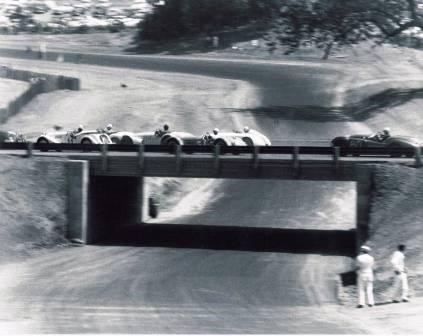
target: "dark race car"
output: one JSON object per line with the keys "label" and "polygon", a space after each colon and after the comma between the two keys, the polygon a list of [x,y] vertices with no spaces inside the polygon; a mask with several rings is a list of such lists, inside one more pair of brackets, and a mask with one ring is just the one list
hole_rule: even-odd
{"label": "dark race car", "polygon": [[[370,149],[389,148],[393,150],[387,151],[387,155],[394,157],[400,157],[404,155],[408,157],[413,157],[415,148],[422,146],[422,142],[416,138],[405,136],[384,136],[381,132],[368,135],[361,135],[339,136],[334,138],[331,142],[334,147],[340,147],[342,156],[348,155],[341,149],[358,149],[352,153],[355,156],[360,156],[360,149]],[[400,151],[405,149],[413,149],[413,151]]]}

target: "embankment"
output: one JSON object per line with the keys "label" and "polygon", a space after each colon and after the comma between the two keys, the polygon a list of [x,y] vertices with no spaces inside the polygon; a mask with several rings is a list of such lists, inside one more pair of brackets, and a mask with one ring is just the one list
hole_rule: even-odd
{"label": "embankment", "polygon": [[16,258],[28,256],[38,248],[55,246],[65,243],[65,239],[67,199],[66,176],[65,166],[62,160],[51,158],[47,160],[34,158],[28,159],[3,155],[0,164],[0,263],[12,261]]}
{"label": "embankment", "polygon": [[29,83],[28,88],[8,103],[7,107],[3,108],[0,108],[0,123],[4,123],[8,118],[15,115],[20,112],[22,108],[38,95],[44,93],[51,92],[57,90],[80,90],[80,80],[76,78],[52,75],[29,71],[14,69],[9,67],[1,66],[0,69],[0,77]]}

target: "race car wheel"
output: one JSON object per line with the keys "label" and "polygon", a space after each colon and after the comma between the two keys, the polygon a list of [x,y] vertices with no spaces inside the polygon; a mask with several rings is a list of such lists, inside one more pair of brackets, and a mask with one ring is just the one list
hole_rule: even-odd
{"label": "race car wheel", "polygon": [[[38,139],[37,143],[40,144],[47,144],[49,143],[47,139],[43,138],[39,138],[41,139]],[[41,149],[40,151],[45,152],[49,151],[46,149]]]}
{"label": "race car wheel", "polygon": [[246,144],[248,146],[253,147],[254,145],[253,141],[249,138],[248,137],[244,137],[243,140]]}
{"label": "race car wheel", "polygon": [[123,136],[120,143],[123,144],[128,145],[132,145],[133,143],[133,141],[130,136],[126,135],[124,136]]}
{"label": "race car wheel", "polygon": [[171,148],[169,151],[170,154],[174,153],[176,149],[175,148],[175,147],[180,144],[179,143],[176,139],[169,139],[166,143],[166,145],[170,146]]}
{"label": "race car wheel", "polygon": [[[226,142],[220,139],[219,139],[215,141],[214,144],[216,146],[220,146],[222,148],[227,146],[227,144],[225,143]],[[224,155],[226,153],[220,153],[220,155]]]}
{"label": "race car wheel", "polygon": [[[90,145],[94,143],[89,139],[87,138],[84,138],[83,140],[82,138],[81,144],[84,145]],[[89,152],[91,150],[87,149],[82,150],[85,152]]]}

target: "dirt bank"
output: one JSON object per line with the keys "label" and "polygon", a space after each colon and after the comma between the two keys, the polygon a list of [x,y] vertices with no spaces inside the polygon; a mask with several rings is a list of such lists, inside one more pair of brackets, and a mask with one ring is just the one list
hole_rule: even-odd
{"label": "dirt bank", "polygon": [[5,108],[12,101],[26,90],[29,86],[29,84],[25,82],[14,80],[7,79],[3,78],[0,78],[0,108]]}
{"label": "dirt bank", "polygon": [[[37,248],[52,247],[66,242],[64,238],[66,219],[66,183],[63,163],[53,159],[47,162],[37,159],[27,159],[15,157],[8,157],[3,155],[0,164],[0,263],[9,263],[15,259],[31,255]],[[44,182],[40,183],[41,178]]]}

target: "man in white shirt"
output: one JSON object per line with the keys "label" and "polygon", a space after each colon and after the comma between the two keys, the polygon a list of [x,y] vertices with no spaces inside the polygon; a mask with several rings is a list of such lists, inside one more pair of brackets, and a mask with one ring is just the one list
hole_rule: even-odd
{"label": "man in white shirt", "polygon": [[356,259],[356,263],[358,276],[357,280],[358,282],[358,288],[359,300],[357,308],[363,308],[365,305],[366,294],[367,296],[367,302],[369,307],[372,307],[374,305],[373,286],[373,282],[374,278],[373,274],[374,262],[374,258],[368,253],[371,251],[370,247],[364,245],[360,247],[361,253]]}
{"label": "man in white shirt", "polygon": [[407,271],[404,260],[405,260],[404,252],[405,250],[405,245],[401,244],[397,246],[397,250],[392,255],[391,259],[391,263],[393,267],[395,275],[394,286],[394,293],[393,302],[397,303],[401,301],[405,302],[409,302],[408,294],[409,290],[407,275]]}

